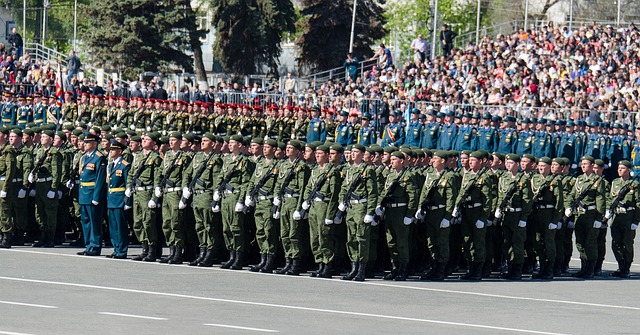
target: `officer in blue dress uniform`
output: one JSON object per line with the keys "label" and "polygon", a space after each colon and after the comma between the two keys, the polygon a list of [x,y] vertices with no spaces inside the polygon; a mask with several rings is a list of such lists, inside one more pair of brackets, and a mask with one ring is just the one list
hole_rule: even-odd
{"label": "officer in blue dress uniform", "polygon": [[634,128],[635,140],[630,154],[631,158],[632,170],[633,176],[636,176],[639,172],[640,174],[640,128],[636,128],[635,130]]}
{"label": "officer in blue dress uniform", "polygon": [[27,123],[33,122],[33,113],[31,101],[31,98],[28,104],[26,95],[21,95],[18,100],[17,119],[16,121],[18,126],[22,129],[26,128]]}
{"label": "officer in blue dress uniform", "polygon": [[503,121],[500,129],[498,133],[498,145],[496,151],[503,154],[515,153],[518,140],[518,135],[516,129],[514,128],[515,118],[512,116],[506,116]]}
{"label": "officer in blue dress uniform", "polygon": [[364,145],[365,147],[369,147],[370,145],[375,144],[377,139],[377,135],[375,130],[370,124],[371,117],[367,114],[363,114],[361,120],[361,125],[360,129],[358,133],[357,143]]}
{"label": "officer in blue dress uniform", "polygon": [[128,147],[124,144],[112,139],[111,143],[109,156],[112,162],[108,164],[107,173],[107,182],[108,186],[107,199],[108,220],[110,237],[114,249],[112,254],[105,256],[109,258],[126,259],[128,250],[128,228],[124,210],[124,202],[127,177],[130,169],[130,163],[123,159],[122,153]]}
{"label": "officer in blue dress uniform", "polygon": [[590,156],[596,159],[603,159],[606,151],[606,140],[604,136],[600,132],[600,128],[598,122],[591,122],[588,128],[588,132],[585,145],[584,154],[586,156]]}
{"label": "officer in blue dress uniform", "polygon": [[574,132],[575,127],[575,123],[572,121],[568,121],[566,124],[565,130],[561,132],[560,137],[559,143],[556,149],[556,158],[564,157],[569,159],[570,163],[571,169],[577,168],[577,163],[582,155],[581,156],[583,145],[582,138]]}
{"label": "officer in blue dress uniform", "polygon": [[477,130],[477,150],[484,150],[488,152],[495,152],[497,147],[498,141],[497,132],[496,128],[492,127],[491,124],[492,116],[487,111],[482,117],[480,122],[480,126]]}
{"label": "officer in blue dress uniform", "polygon": [[398,118],[402,115],[400,111],[394,113],[390,113],[389,118],[389,123],[385,127],[381,144],[381,147],[385,147],[392,146],[398,147],[404,144],[405,135],[404,130],[397,122]]}
{"label": "officer in blue dress uniform", "polygon": [[339,122],[336,127],[335,132],[335,142],[345,147],[354,143],[355,143],[355,137],[354,128],[352,124],[347,121],[348,115],[347,111],[343,111],[339,113],[338,120]]}
{"label": "officer in blue dress uniform", "polygon": [[554,145],[552,135],[545,130],[547,121],[543,118],[541,118],[536,125],[536,130],[534,131],[534,135],[532,143],[531,153],[534,157],[538,158],[545,157],[553,157],[554,149]]}
{"label": "officer in blue dress uniform", "polygon": [[465,113],[461,119],[462,125],[458,129],[458,134],[456,138],[456,145],[454,146],[454,150],[461,151],[466,150],[475,151],[477,148],[477,133],[476,128],[472,125],[470,123],[472,117],[471,113]]}
{"label": "officer in blue dress uniform", "polygon": [[16,124],[16,119],[17,107],[12,100],[13,100],[14,94],[6,90],[4,94],[5,99],[5,103],[3,104],[2,109],[0,113],[1,121],[2,125],[6,125],[7,126]]}
{"label": "officer in blue dress uniform", "polygon": [[327,127],[325,122],[320,116],[320,108],[317,106],[313,106],[311,110],[311,119],[308,125],[308,127],[306,139],[307,143],[318,141],[322,142],[326,141],[327,133]]}
{"label": "officer in blue dress uniform", "polygon": [[432,106],[427,106],[426,121],[423,130],[421,147],[425,149],[433,150],[437,149],[438,145],[438,136],[440,132],[441,124],[437,122],[436,117],[436,113]]}
{"label": "officer in blue dress uniform", "polygon": [[521,156],[525,154],[532,154],[532,146],[534,139],[534,135],[530,128],[532,123],[532,119],[526,118],[522,122],[522,129],[518,134],[518,143],[516,149],[516,154]]}
{"label": "officer in blue dress uniform", "polygon": [[406,131],[406,135],[404,144],[414,147],[419,147],[422,141],[421,138],[423,134],[423,125],[419,122],[420,111],[416,108],[411,109],[411,119],[408,126]]}
{"label": "officer in blue dress uniform", "polygon": [[85,250],[78,253],[79,255],[96,256],[100,255],[101,251],[102,223],[102,211],[105,205],[106,175],[107,160],[105,155],[97,149],[100,139],[97,135],[89,134],[85,136],[84,143],[85,153],[81,158],[79,175],[80,179],[80,186],[78,196],[78,202],[80,206],[81,220],[85,244]]}
{"label": "officer in blue dress uniform", "polygon": [[[631,157],[626,156],[629,152],[628,148],[629,146],[629,141],[626,136],[623,132],[624,130],[622,125],[618,123],[613,125],[613,134],[610,136],[608,148],[606,156],[610,167],[617,167],[619,162],[622,160],[627,160]],[[608,174],[609,180],[613,180],[618,176],[617,169],[610,168],[605,172]]]}
{"label": "officer in blue dress uniform", "polygon": [[453,111],[450,111],[445,114],[445,122],[440,129],[440,133],[438,135],[438,150],[450,150],[454,149],[458,132],[458,126],[453,123],[454,117],[455,115]]}
{"label": "officer in blue dress uniform", "polygon": [[46,115],[47,107],[45,103],[44,104],[43,99],[47,99],[42,97],[42,94],[38,93],[34,93],[34,102],[35,104],[33,108],[33,122],[34,122],[36,126],[40,126],[42,123],[46,122]]}

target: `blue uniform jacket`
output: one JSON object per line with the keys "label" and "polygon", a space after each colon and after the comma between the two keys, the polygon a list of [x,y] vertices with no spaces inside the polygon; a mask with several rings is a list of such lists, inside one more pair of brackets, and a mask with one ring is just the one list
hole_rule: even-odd
{"label": "blue uniform jacket", "polygon": [[112,209],[123,209],[125,196],[126,183],[129,171],[131,166],[130,163],[121,158],[120,158],[116,164],[109,164],[107,171],[107,181],[108,185],[107,200],[107,208]]}
{"label": "blue uniform jacket", "polygon": [[79,205],[91,205],[93,200],[99,203],[104,202],[105,198],[104,195],[106,191],[106,170],[107,160],[105,155],[97,149],[93,153],[83,155],[81,159],[80,184],[78,199]]}

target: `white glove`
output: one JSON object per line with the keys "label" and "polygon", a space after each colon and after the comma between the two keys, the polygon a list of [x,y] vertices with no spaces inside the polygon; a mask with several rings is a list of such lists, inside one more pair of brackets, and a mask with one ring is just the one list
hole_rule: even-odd
{"label": "white glove", "polygon": [[180,200],[179,203],[178,208],[181,210],[186,208],[187,206],[187,205],[184,201]]}
{"label": "white glove", "polygon": [[452,217],[456,218],[459,217],[460,214],[457,208],[455,209],[454,209],[452,213]]}
{"label": "white glove", "polygon": [[28,182],[30,183],[34,183],[36,179],[36,175],[34,173],[30,173],[28,176]]}
{"label": "white glove", "polygon": [[279,197],[277,196],[276,195],[273,199],[273,205],[278,206],[281,204],[281,201]]}
{"label": "white glove", "polygon": [[440,224],[440,228],[446,228],[450,227],[450,221],[445,218],[443,218]]}
{"label": "white glove", "polygon": [[342,203],[339,203],[338,207],[339,211],[343,212],[346,211],[347,208],[345,204],[341,202]]}
{"label": "white glove", "polygon": [[213,200],[217,202],[218,201],[220,201],[221,197],[220,193],[216,190],[215,192],[214,190],[213,196]]}
{"label": "white glove", "polygon": [[147,132],[150,132],[151,131],[151,127],[147,126],[146,128]]}
{"label": "white glove", "polygon": [[485,224],[482,220],[477,220],[475,226],[476,224],[476,228],[480,229],[484,228]]}
{"label": "white glove", "polygon": [[336,215],[333,220],[333,223],[335,224],[339,224],[343,221],[339,219],[337,215]]}
{"label": "white glove", "polygon": [[600,221],[596,221],[598,220],[594,221],[593,228],[598,229],[600,229],[602,226],[602,222]]}
{"label": "white glove", "polygon": [[527,224],[526,221],[522,220],[521,219],[518,223],[518,227],[523,228],[525,228]]}
{"label": "white glove", "polygon": [[29,197],[34,197],[36,196],[36,192],[35,189],[31,189],[29,192]]}
{"label": "white glove", "polygon": [[212,211],[213,213],[217,213],[221,211],[219,210],[221,210],[219,205],[215,205],[217,206],[212,207]]}
{"label": "white glove", "polygon": [[566,217],[570,217],[572,216],[572,212],[573,213],[571,208],[566,208],[564,212],[564,213]]}
{"label": "white glove", "polygon": [[157,207],[157,203],[152,199],[150,200],[149,200],[148,204],[148,208],[153,209],[155,209]]}
{"label": "white glove", "polygon": [[404,217],[403,222],[404,225],[409,225],[413,222],[413,218],[409,217]]}
{"label": "white glove", "polygon": [[162,197],[163,193],[161,188],[159,187],[155,187],[154,191],[154,195],[158,198]]}
{"label": "white glove", "polygon": [[191,193],[188,187],[184,187],[182,190],[182,192],[183,198],[188,199],[191,197]]}
{"label": "white glove", "polygon": [[26,190],[21,188],[18,192],[18,193],[17,197],[21,199],[25,198],[27,194]]}
{"label": "white glove", "polygon": [[487,222],[486,226],[489,227],[493,225],[493,220],[487,220]]}
{"label": "white glove", "polygon": [[497,209],[496,210],[494,214],[494,216],[496,219],[500,219],[501,218],[503,213],[502,212],[499,208]]}
{"label": "white glove", "polygon": [[422,220],[424,218],[424,214],[422,210],[420,209],[418,210],[417,210],[415,214],[415,218],[418,220]]}
{"label": "white glove", "polygon": [[93,122],[89,122],[88,125],[90,127],[94,126],[93,125]]}
{"label": "white glove", "polygon": [[557,225],[553,223],[549,223],[548,229],[551,230],[553,230],[558,229],[558,225]]}
{"label": "white glove", "polygon": [[57,190],[57,197],[58,199],[62,199],[63,193],[63,192],[59,190],[58,192]]}
{"label": "white glove", "polygon": [[604,218],[607,220],[611,218],[612,216],[612,214],[610,210],[608,208],[605,213]]}
{"label": "white glove", "polygon": [[574,229],[575,227],[575,222],[571,221],[569,221],[567,227],[570,229]]}
{"label": "white glove", "polygon": [[245,207],[243,203],[237,202],[239,203],[236,203],[234,211],[237,212],[241,212],[243,211]]}
{"label": "white glove", "polygon": [[571,165],[571,169],[576,169],[577,167],[577,163],[576,165],[575,163]]}
{"label": "white glove", "polygon": [[244,205],[248,207],[252,207],[255,206],[255,202],[250,196],[246,196],[244,201]]}
{"label": "white glove", "polygon": [[266,134],[263,139],[265,141],[267,141],[269,138]]}
{"label": "white glove", "polygon": [[375,218],[371,215],[367,214],[367,216],[366,214],[363,221],[365,224],[369,224],[373,223],[374,219]]}
{"label": "white glove", "polygon": [[129,210],[133,207],[126,205],[124,205],[124,210],[127,211],[125,210]]}
{"label": "white glove", "polygon": [[92,200],[92,204],[95,206],[96,206],[100,203],[98,201]]}
{"label": "white glove", "polygon": [[74,185],[72,181],[70,180],[66,182],[65,185],[68,189],[72,189],[73,185]]}
{"label": "white glove", "polygon": [[308,211],[306,212],[305,213],[303,217],[303,219],[308,219],[309,217],[309,212]]}
{"label": "white glove", "polygon": [[46,196],[47,196],[47,198],[51,199],[55,198],[56,194],[54,191],[50,190],[50,192],[49,190]]}
{"label": "white glove", "polygon": [[562,221],[561,221],[557,223],[557,228],[555,229],[559,230],[562,229]]}
{"label": "white glove", "polygon": [[301,213],[298,211],[294,211],[293,215],[293,219],[297,221],[302,219]]}
{"label": "white glove", "polygon": [[630,227],[632,231],[634,231],[638,228],[638,224],[632,223]]}
{"label": "white glove", "polygon": [[135,126],[133,124],[128,127],[132,130],[135,130]]}
{"label": "white glove", "polygon": [[384,213],[384,209],[383,211],[382,207],[379,206],[375,208],[375,214],[379,216],[382,216]]}
{"label": "white glove", "polygon": [[310,206],[308,202],[306,201],[305,200],[302,204],[302,209],[307,210],[311,207]]}
{"label": "white glove", "polygon": [[7,196],[7,192],[3,191],[0,191],[0,198],[6,198]]}
{"label": "white glove", "polygon": [[373,227],[378,226],[379,222],[378,222],[375,220],[374,220],[369,224]]}
{"label": "white glove", "polygon": [[276,211],[273,215],[273,219],[279,219],[280,217],[280,211]]}
{"label": "white glove", "polygon": [[334,223],[334,220],[330,219],[325,219],[324,222],[325,225],[330,225]]}
{"label": "white glove", "polygon": [[132,193],[132,192],[131,188],[127,188],[125,191],[125,196],[127,197],[131,197]]}

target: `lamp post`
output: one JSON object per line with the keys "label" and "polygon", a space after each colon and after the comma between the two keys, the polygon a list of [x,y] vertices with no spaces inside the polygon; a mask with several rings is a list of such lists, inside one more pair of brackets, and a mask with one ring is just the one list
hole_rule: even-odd
{"label": "lamp post", "polygon": [[353,51],[354,37],[355,30],[356,12],[357,4],[357,0],[354,0],[353,8],[352,21],[350,38],[349,51],[349,53],[352,53]]}
{"label": "lamp post", "polygon": [[74,52],[76,50],[77,40],[77,0],[74,0],[74,27],[73,44],[73,48]]}
{"label": "lamp post", "polygon": [[432,38],[431,59],[435,58],[436,49],[437,33],[438,35],[437,27],[438,7],[438,0],[432,0],[434,1],[433,20]]}
{"label": "lamp post", "polygon": [[476,37],[475,44],[478,45],[479,43],[480,22],[481,8],[481,0],[478,0],[477,3],[477,9],[476,28]]}

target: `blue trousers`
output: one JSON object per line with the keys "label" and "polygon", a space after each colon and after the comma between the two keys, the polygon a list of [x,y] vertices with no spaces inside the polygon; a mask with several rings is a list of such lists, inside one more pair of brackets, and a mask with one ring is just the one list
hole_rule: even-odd
{"label": "blue trousers", "polygon": [[124,214],[124,210],[121,208],[112,209],[108,209],[109,229],[110,234],[111,242],[114,248],[113,255],[120,256],[126,256],[128,251],[128,228],[126,220]]}
{"label": "blue trousers", "polygon": [[85,250],[88,252],[95,252],[100,254],[101,250],[102,228],[102,207],[93,205],[81,205],[80,208],[81,220],[85,244]]}

